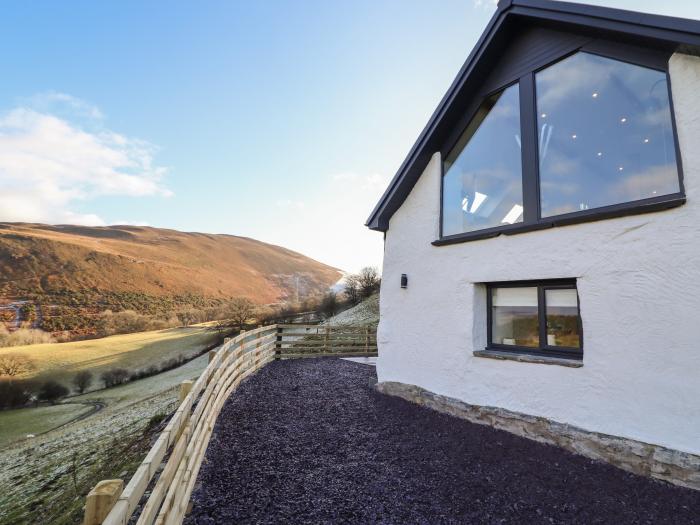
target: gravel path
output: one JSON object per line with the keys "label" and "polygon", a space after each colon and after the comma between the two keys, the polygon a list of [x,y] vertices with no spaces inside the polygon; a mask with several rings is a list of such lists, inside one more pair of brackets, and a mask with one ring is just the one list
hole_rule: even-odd
{"label": "gravel path", "polygon": [[202,467],[188,524],[272,523],[525,523],[700,524],[700,493],[629,474],[614,467],[487,427],[470,423],[374,392],[367,385],[376,372],[373,367],[335,359],[309,359],[271,363],[248,381],[229,399],[219,418]]}

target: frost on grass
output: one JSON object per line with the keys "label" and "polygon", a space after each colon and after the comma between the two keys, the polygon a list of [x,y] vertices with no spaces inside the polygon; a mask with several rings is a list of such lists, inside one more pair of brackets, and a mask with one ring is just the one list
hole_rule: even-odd
{"label": "frost on grass", "polygon": [[[35,438],[11,446],[0,451],[0,524],[35,523],[67,524],[80,522],[85,495],[101,479],[122,478],[127,482],[150,446],[153,436],[146,432],[148,424],[153,416],[172,413],[177,406],[178,384],[183,374],[189,378],[196,377],[201,370],[200,362],[165,374],[123,386],[121,393],[114,389],[103,391],[103,396],[108,406],[95,415]],[[99,397],[95,391],[91,397]]]}
{"label": "frost on grass", "polygon": [[365,300],[349,309],[342,312],[326,320],[323,324],[340,325],[369,325],[376,326],[379,321],[379,294],[375,294]]}

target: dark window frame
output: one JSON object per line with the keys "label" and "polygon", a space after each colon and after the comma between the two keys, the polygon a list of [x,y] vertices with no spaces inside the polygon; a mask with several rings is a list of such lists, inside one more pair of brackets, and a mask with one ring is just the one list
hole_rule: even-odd
{"label": "dark window frame", "polygon": [[[479,103],[469,108],[469,117],[459,133],[453,133],[449,142],[442,147],[440,190],[439,237],[432,245],[440,246],[495,237],[501,235],[511,235],[550,228],[659,211],[674,208],[685,204],[686,200],[681,152],[679,144],[668,63],[668,54],[654,50],[602,40],[595,40],[566,53],[553,57],[544,64],[539,64],[518,78],[493,88],[479,96]],[[540,199],[540,187],[535,74],[563,60],[580,52],[586,53],[663,72],[666,77],[679,188],[676,193],[621,203],[549,217],[541,218]],[[445,167],[444,159],[451,151],[485,100],[515,84],[519,83],[522,167],[523,222],[449,235],[443,235],[443,202]]]}
{"label": "dark window frame", "polygon": [[[487,350],[494,350],[519,354],[582,360],[584,347],[584,337],[580,312],[580,300],[575,279],[550,279],[548,280],[516,281],[486,283],[487,301]],[[494,289],[501,288],[516,288],[519,287],[537,287],[538,303],[538,312],[539,334],[540,343],[539,347],[530,347],[492,343],[493,322],[492,294]],[[580,348],[547,345],[546,308],[546,291],[552,289],[573,289],[577,291],[578,328],[580,343]]]}

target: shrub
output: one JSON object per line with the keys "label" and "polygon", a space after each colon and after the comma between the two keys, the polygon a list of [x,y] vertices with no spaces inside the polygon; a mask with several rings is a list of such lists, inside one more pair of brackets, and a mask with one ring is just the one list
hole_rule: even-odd
{"label": "shrub", "polygon": [[28,357],[19,353],[8,353],[0,355],[0,376],[15,377],[29,372],[35,369],[36,367],[33,361]]}
{"label": "shrub", "polygon": [[104,383],[105,388],[108,388],[126,383],[129,380],[130,376],[129,372],[125,369],[121,368],[115,368],[104,372],[100,375],[101,379]]}
{"label": "shrub", "polygon": [[21,306],[20,311],[21,316],[23,320],[32,323],[37,319],[36,310],[36,306],[32,303],[26,303]]}
{"label": "shrub", "polygon": [[337,313],[339,306],[336,293],[332,291],[325,295],[321,303],[319,308],[320,312],[325,318],[329,318],[333,316]]}
{"label": "shrub", "polygon": [[79,393],[81,394],[92,384],[93,380],[93,374],[86,370],[78,372],[73,379],[73,384],[76,388]]}
{"label": "shrub", "polygon": [[48,380],[41,385],[39,392],[39,399],[51,402],[53,405],[59,399],[66,396],[69,392],[68,388],[54,380]]}
{"label": "shrub", "polygon": [[7,347],[29,345],[34,344],[51,343],[56,342],[51,335],[43,330],[27,328],[21,328],[12,332],[8,332],[4,325],[0,324],[0,347]]}
{"label": "shrub", "polygon": [[188,326],[199,322],[203,319],[203,315],[196,309],[190,308],[177,313],[177,318],[182,326]]}
{"label": "shrub", "polygon": [[34,384],[28,380],[6,379],[0,379],[0,409],[9,408],[17,408],[26,405],[32,398],[34,388]]}

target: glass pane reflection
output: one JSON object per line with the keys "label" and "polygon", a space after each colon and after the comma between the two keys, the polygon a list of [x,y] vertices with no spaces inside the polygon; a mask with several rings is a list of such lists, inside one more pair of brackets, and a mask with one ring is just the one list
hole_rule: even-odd
{"label": "glass pane reflection", "polygon": [[545,293],[547,336],[547,346],[559,346],[575,348],[580,348],[579,322],[578,324],[579,312],[577,294],[576,289],[546,289]]}
{"label": "glass pane reflection", "polygon": [[547,217],[680,192],[666,73],[582,52],[570,57],[536,74],[540,175],[541,215]]}
{"label": "glass pane reflection", "polygon": [[443,235],[450,235],[492,227],[522,222],[522,183],[521,166],[519,88],[516,84],[486,100],[444,162],[443,195]]}
{"label": "glass pane reflection", "polygon": [[533,347],[539,347],[538,296],[537,287],[517,287],[513,288],[492,288],[492,342],[497,344]]}

